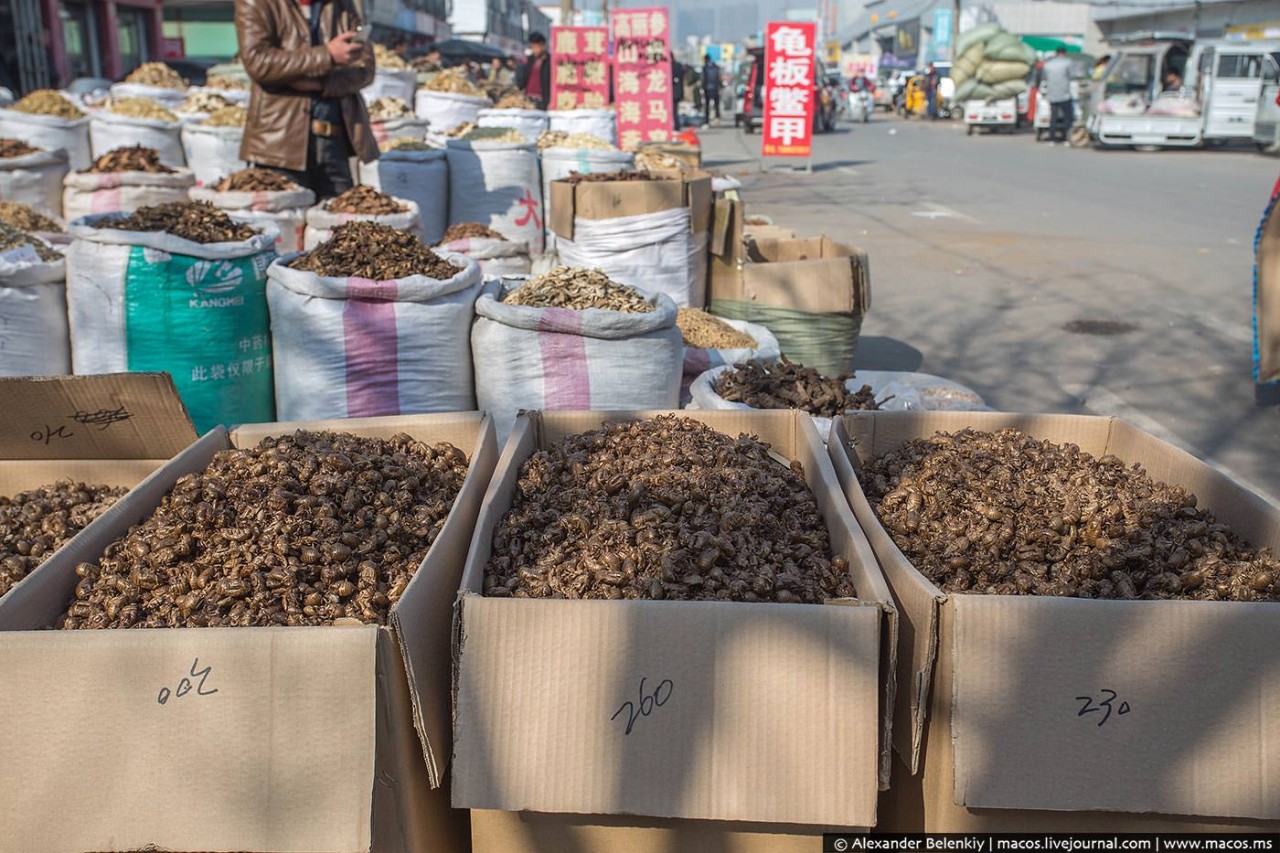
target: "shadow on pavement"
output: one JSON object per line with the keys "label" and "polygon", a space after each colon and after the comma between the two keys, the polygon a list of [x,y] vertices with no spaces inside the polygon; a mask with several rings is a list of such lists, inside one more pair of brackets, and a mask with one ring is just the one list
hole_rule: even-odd
{"label": "shadow on pavement", "polygon": [[884,336],[861,336],[854,355],[855,369],[905,371],[918,371],[923,361],[923,355],[920,350],[902,341]]}

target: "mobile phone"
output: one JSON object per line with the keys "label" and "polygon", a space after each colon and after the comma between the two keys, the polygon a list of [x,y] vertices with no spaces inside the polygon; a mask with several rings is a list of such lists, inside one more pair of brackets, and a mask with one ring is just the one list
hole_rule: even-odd
{"label": "mobile phone", "polygon": [[368,25],[360,25],[354,32],[353,40],[364,43],[368,42],[371,36],[371,27]]}

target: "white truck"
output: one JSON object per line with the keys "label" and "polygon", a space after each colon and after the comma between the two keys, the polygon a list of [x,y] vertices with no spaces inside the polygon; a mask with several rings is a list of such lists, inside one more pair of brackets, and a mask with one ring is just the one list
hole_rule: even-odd
{"label": "white truck", "polygon": [[1273,52],[1263,59],[1262,84],[1255,120],[1254,140],[1260,151],[1267,154],[1280,155],[1280,53]]}

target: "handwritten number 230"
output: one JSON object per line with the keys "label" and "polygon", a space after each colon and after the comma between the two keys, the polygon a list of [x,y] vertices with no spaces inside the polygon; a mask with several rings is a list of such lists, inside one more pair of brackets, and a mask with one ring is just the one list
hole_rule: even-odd
{"label": "handwritten number 230", "polygon": [[1098,728],[1102,726],[1111,718],[1114,710],[1115,716],[1122,716],[1130,713],[1132,709],[1127,701],[1121,701],[1117,707],[1113,704],[1118,695],[1115,691],[1105,688],[1100,691],[1103,695],[1103,700],[1095,702],[1094,696],[1077,696],[1075,700],[1084,703],[1076,716],[1081,717],[1093,713],[1104,713],[1097,724]]}
{"label": "handwritten number 230", "polygon": [[629,735],[640,717],[648,717],[655,707],[661,707],[667,702],[671,695],[673,688],[673,682],[669,679],[662,680],[651,694],[645,695],[645,678],[641,678],[639,686],[638,704],[631,701],[625,701],[610,719],[615,720],[626,711],[626,728],[624,734]]}

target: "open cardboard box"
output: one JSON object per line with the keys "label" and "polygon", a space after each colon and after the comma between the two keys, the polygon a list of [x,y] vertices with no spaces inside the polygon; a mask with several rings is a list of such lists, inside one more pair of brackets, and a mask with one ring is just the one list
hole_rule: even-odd
{"label": "open cardboard box", "polygon": [[[63,480],[132,488],[196,439],[195,431],[169,374],[127,373],[113,375],[0,378],[0,495],[9,496]],[[11,594],[27,582],[23,580],[11,590]],[[102,517],[95,523],[110,524]]]}
{"label": "open cardboard box", "polygon": [[[0,602],[0,701],[0,826],[27,851],[137,850],[150,845],[169,850],[340,853],[465,848],[467,815],[451,810],[442,783],[450,751],[450,654],[452,605],[480,502],[496,461],[496,443],[488,417],[463,413],[249,426],[212,430],[147,479],[96,523]],[[426,442],[449,441],[467,452],[471,468],[439,537],[395,608],[389,626],[47,631],[73,598],[76,563],[98,559],[105,547],[151,513],[178,477],[203,470],[215,453],[300,429],[333,429],[384,438],[402,432]]]}
{"label": "open cardboard box", "polygon": [[575,184],[565,180],[553,181],[550,186],[550,229],[565,240],[573,240],[575,219],[600,220],[649,214],[682,207],[689,208],[691,215],[691,233],[698,234],[708,231],[712,218],[712,182],[709,175],[698,173],[686,176],[674,172],[661,174],[661,180],[626,181],[594,180]]}
{"label": "open cardboard box", "polygon": [[[834,422],[828,446],[843,488],[882,566],[902,616],[894,745],[902,761],[888,801],[886,821],[893,830],[960,831],[986,829],[1151,830],[1280,827],[1280,659],[1274,652],[1280,633],[1280,604],[1190,601],[1113,601],[1027,596],[946,595],[914,568],[876,518],[856,478],[861,462],[942,430],[1019,428],[1036,438],[1077,445],[1084,451],[1141,464],[1154,479],[1186,487],[1216,516],[1253,544],[1280,550],[1280,511],[1197,459],[1119,420],[1102,417],[989,413],[876,413],[850,414]],[[1116,714],[1101,725],[1102,713],[1082,714],[1084,696],[1105,702],[1112,693]]]}
{"label": "open cardboard box", "polygon": [[[661,412],[556,412],[521,416],[502,455],[476,528],[456,608],[457,638],[453,803],[468,809],[554,813],[528,835],[529,816],[489,816],[474,825],[476,849],[492,849],[513,839],[598,839],[608,819],[593,829],[569,829],[586,816],[644,815],[652,818],[804,825],[811,835],[822,827],[869,827],[875,823],[877,790],[888,783],[888,712],[892,705],[896,615],[870,549],[840,493],[825,450],[808,416],[792,412],[680,412],[731,436],[753,433],[786,458],[800,461],[826,521],[835,553],[847,558],[859,597],[822,606],[695,601],[622,601],[492,598],[480,594],[495,527],[511,507],[521,465],[537,450],[606,422],[653,417]],[[670,849],[673,822],[663,822],[664,831],[649,836],[655,849]],[[626,707],[639,708],[651,697],[650,714],[636,717],[629,733]]]}

